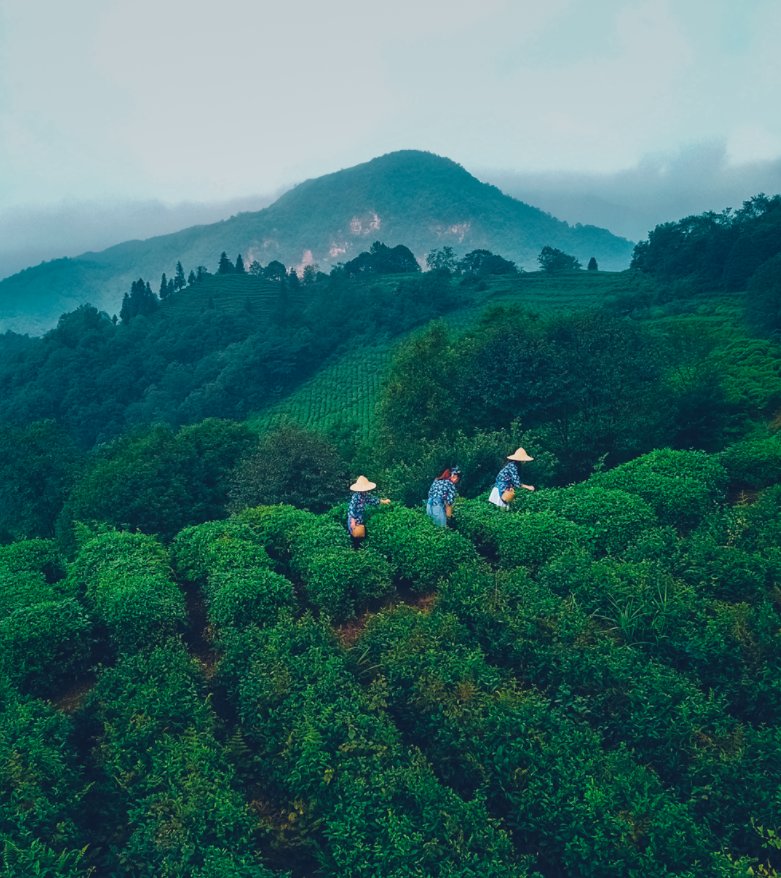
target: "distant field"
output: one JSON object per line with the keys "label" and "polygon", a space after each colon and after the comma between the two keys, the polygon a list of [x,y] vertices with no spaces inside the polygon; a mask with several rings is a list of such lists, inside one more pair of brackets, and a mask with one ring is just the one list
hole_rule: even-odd
{"label": "distant field", "polygon": [[363,438],[368,434],[373,413],[385,372],[392,358],[393,345],[388,344],[354,350],[324,368],[283,400],[257,414],[248,421],[250,427],[259,431],[274,427],[285,421],[291,421],[309,429],[322,431],[341,425],[356,424]]}
{"label": "distant field", "polygon": [[[163,302],[164,306],[174,312],[189,313],[212,309],[218,312],[239,313],[246,312],[251,320],[261,320],[267,318],[274,308],[279,297],[280,287],[278,283],[247,274],[229,275],[207,275],[195,284],[175,293]],[[292,291],[287,290],[286,295],[291,305],[295,306],[306,294],[305,290]]]}
{"label": "distant field", "polygon": [[[288,420],[312,430],[325,430],[341,425],[355,424],[364,438],[369,434],[373,414],[385,373],[390,364],[393,352],[402,338],[396,338],[388,342],[350,352],[327,366],[284,399],[250,418],[249,423],[253,429],[264,430]],[[460,330],[467,329],[488,307],[513,305],[539,312],[596,307],[609,297],[636,293],[642,280],[624,273],[581,272],[553,277],[539,273],[525,273],[515,277],[495,277],[488,280],[483,291],[472,286],[467,293],[474,301],[442,318],[452,327]],[[398,277],[376,279],[373,284],[396,285]],[[256,293],[259,306],[267,292],[259,288]],[[240,306],[241,291],[232,299],[233,307]]]}
{"label": "distant field", "polygon": [[[283,399],[249,419],[250,426],[260,431],[273,427],[287,420],[313,430],[324,431],[341,426],[354,426],[363,439],[369,435],[384,378],[398,345],[409,333],[371,346],[360,348],[330,362],[319,372]],[[764,364],[749,370],[763,386],[781,387],[778,361],[764,350],[756,352],[757,342],[745,348],[751,334],[743,323],[743,310],[739,295],[705,294],[695,299],[679,300],[642,309],[640,318],[663,330],[693,333],[686,344],[697,343],[713,351],[725,375],[731,397],[738,399],[752,392],[753,380],[746,370],[748,361],[759,358]],[[595,307],[612,300],[635,296],[654,289],[650,280],[629,272],[581,272],[552,277],[541,273],[525,273],[515,277],[493,277],[484,284],[484,289],[470,287],[465,290],[469,303],[441,318],[455,330],[466,331],[489,307],[516,306],[535,312],[568,311]],[[274,286],[260,281],[254,294],[258,315],[265,306],[265,300],[273,294]],[[235,293],[222,300],[223,307],[245,308],[246,288],[237,284]],[[400,280],[398,276],[372,280],[372,286],[395,285]]]}

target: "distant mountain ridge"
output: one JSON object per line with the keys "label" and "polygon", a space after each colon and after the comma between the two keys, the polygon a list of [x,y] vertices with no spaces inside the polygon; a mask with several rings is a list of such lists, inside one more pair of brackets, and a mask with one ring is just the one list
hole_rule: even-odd
{"label": "distant mountain ridge", "polygon": [[452,160],[421,151],[407,150],[388,154],[356,166],[300,183],[264,210],[238,214],[226,220],[144,240],[129,241],[98,252],[46,262],[0,281],[0,329],[37,334],[55,325],[59,315],[88,302],[110,314],[117,313],[132,281],[143,276],[156,292],[163,271],[171,278],[178,260],[187,273],[201,265],[214,272],[222,250],[233,260],[240,253],[247,267],[254,259],[265,265],[274,259],[299,269],[312,262],[326,271],[339,262],[347,262],[378,239],[389,245],[406,244],[422,264],[431,249],[450,245],[459,256],[480,247],[516,261],[521,268],[537,269],[536,258],[544,245],[556,247],[576,256],[585,265],[592,255],[605,270],[622,270],[628,266],[634,244],[595,226],[571,225],[481,182]]}

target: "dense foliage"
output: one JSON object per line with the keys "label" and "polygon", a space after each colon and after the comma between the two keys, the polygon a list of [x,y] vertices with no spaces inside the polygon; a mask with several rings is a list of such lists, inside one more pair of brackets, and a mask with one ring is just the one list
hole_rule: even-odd
{"label": "dense foliage", "polygon": [[83,448],[112,438],[136,425],[163,422],[173,425],[196,422],[208,417],[241,418],[267,404],[315,370],[329,356],[375,333],[397,334],[451,308],[458,295],[441,277],[405,275],[374,287],[371,280],[351,279],[342,271],[306,284],[289,282],[283,265],[281,277],[275,280],[249,273],[205,275],[198,281],[159,302],[151,308],[134,312],[118,323],[89,305],[62,316],[56,328],[27,345],[5,344],[6,354],[0,364],[0,418],[5,424],[23,427],[38,420],[53,419]]}
{"label": "dense foliage", "polygon": [[706,289],[745,290],[753,275],[781,251],[781,195],[769,197],[761,194],[747,200],[736,212],[728,208],[719,214],[711,212],[659,225],[649,233],[648,240],[636,245],[632,261],[632,267],[655,275],[667,281],[684,280]]}
{"label": "dense foliage", "polygon": [[[532,433],[534,445],[554,455],[558,462],[558,478],[563,481],[584,476],[601,459],[614,464],[673,440],[691,415],[687,405],[692,386],[678,389],[673,385],[667,341],[640,326],[597,312],[555,316],[545,319],[517,310],[498,310],[487,313],[477,328],[459,336],[449,332],[444,324],[434,324],[399,348],[383,393],[379,415],[384,448],[389,461],[411,460],[420,455],[421,443],[442,438],[452,441],[459,429],[471,433],[507,427],[517,420]],[[700,434],[686,437],[695,444],[710,446],[715,437],[704,425]]]}
{"label": "dense foliage", "polygon": [[[224,521],[211,521],[182,529],[169,550],[152,536],[77,528],[78,553],[65,567],[53,541],[17,541],[0,552],[4,617],[60,600],[59,617],[72,661],[52,657],[40,644],[17,645],[0,728],[14,744],[41,753],[38,771],[57,777],[52,816],[41,810],[39,830],[20,804],[40,796],[8,766],[8,817],[1,827],[11,862],[58,863],[55,875],[86,875],[90,866],[116,875],[748,875],[751,864],[773,864],[772,834],[778,822],[777,767],[781,759],[781,636],[776,591],[781,572],[779,484],[770,481],[752,505],[730,505],[730,454],[658,450],[567,487],[526,492],[508,512],[489,505],[483,497],[456,502],[454,530],[435,527],[420,508],[378,507],[369,521],[367,545],[352,550],[344,525],[344,505],[322,516],[287,504],[254,507]],[[57,709],[31,699],[89,674],[97,679],[76,714],[76,727]],[[741,445],[735,472],[747,473],[754,448],[759,471],[768,466],[769,442]],[[217,675],[187,652],[203,636]],[[193,630],[193,601],[202,599],[205,629]],[[88,626],[62,626],[71,605]],[[61,829],[52,834],[44,821],[56,819]],[[57,759],[45,755],[57,739]]]}

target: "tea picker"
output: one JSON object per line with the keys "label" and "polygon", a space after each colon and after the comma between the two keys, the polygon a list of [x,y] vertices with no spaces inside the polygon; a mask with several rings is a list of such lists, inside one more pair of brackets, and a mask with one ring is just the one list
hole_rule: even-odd
{"label": "tea picker", "polygon": [[432,482],[426,503],[426,511],[429,517],[440,527],[446,527],[451,521],[453,504],[457,495],[457,485],[460,480],[460,469],[456,466],[445,470]]}
{"label": "tea picker", "polygon": [[366,536],[365,515],[366,507],[381,504],[390,504],[390,500],[386,498],[381,499],[370,493],[376,487],[376,483],[370,481],[364,475],[360,475],[350,488],[353,493],[349,505],[347,515],[347,528],[352,539],[353,548],[359,548]]}
{"label": "tea picker", "polygon": [[519,448],[512,454],[507,456],[508,462],[496,476],[495,484],[489,496],[489,502],[501,508],[508,508],[515,498],[516,489],[522,488],[526,490],[533,491],[535,487],[521,482],[520,473],[520,464],[534,460],[523,448]]}

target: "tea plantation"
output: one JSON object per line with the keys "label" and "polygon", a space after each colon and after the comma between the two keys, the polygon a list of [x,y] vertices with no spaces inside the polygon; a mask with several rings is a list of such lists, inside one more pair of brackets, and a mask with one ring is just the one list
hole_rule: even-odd
{"label": "tea plantation", "polygon": [[420,509],[393,503],[369,517],[365,547],[354,551],[344,527],[344,507],[319,515],[284,504],[251,508],[226,519],[184,528],[168,545],[146,534],[98,527],[80,529],[75,556],[63,559],[54,540],[24,540],[0,547],[0,835],[3,876],[261,878],[266,876],[552,878],[774,876],[781,863],[781,448],[778,439],[738,443],[726,454],[660,449],[566,487],[527,492],[506,512],[480,498],[456,501],[453,528],[438,529]]}

